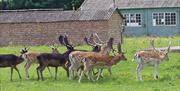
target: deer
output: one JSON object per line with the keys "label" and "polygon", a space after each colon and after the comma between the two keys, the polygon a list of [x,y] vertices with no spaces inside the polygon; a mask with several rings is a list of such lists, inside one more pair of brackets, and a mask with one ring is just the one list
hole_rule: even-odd
{"label": "deer", "polygon": [[16,66],[24,61],[23,57],[22,57],[24,53],[25,53],[27,52],[22,50],[20,53],[22,54],[19,56],[17,56],[13,54],[0,54],[0,68],[10,67],[11,69],[11,74],[10,79],[12,82],[13,70],[14,68],[16,70],[18,74],[20,79],[22,78],[18,69]]}
{"label": "deer", "polygon": [[[69,75],[70,73],[69,80],[71,80],[73,76],[74,71],[75,72],[79,70],[77,69],[82,66],[82,62],[83,56],[87,55],[88,54],[92,52],[75,51],[74,50],[71,54],[70,52],[69,59],[71,66],[69,68]],[[113,40],[115,39],[111,38],[110,38],[107,43],[102,44],[98,43],[93,40],[96,45],[101,46],[101,48],[99,52],[97,53],[104,54],[109,54],[111,50],[112,48],[113,50],[112,44],[113,46]],[[111,67],[109,70],[110,76],[112,74],[111,71]],[[92,53],[94,53],[93,51]]]}
{"label": "deer", "polygon": [[[38,52],[29,52],[29,48],[24,47],[26,48],[22,49],[22,50],[26,52],[22,55],[24,55],[23,58],[24,58],[26,62],[24,66],[26,74],[26,79],[29,79],[30,75],[29,77],[29,68],[30,68],[32,64],[37,64],[38,62],[37,56],[38,56],[42,53]],[[52,52],[52,54],[58,54],[59,52],[57,48],[57,46],[53,45],[52,46],[48,46],[51,48]],[[52,78],[53,76],[49,68],[50,67],[47,67],[49,72],[51,76]]]}
{"label": "deer", "polygon": [[140,75],[140,81],[141,81],[143,80],[142,75],[142,71],[144,66],[146,65],[150,66],[154,66],[154,80],[157,80],[158,78],[158,68],[159,64],[163,62],[165,60],[169,60],[168,54],[170,50],[170,46],[171,42],[170,40],[169,45],[167,48],[168,49],[164,51],[160,50],[156,50],[152,44],[154,41],[151,43],[153,50],[145,50],[139,51],[135,53],[134,60],[136,60],[137,64],[136,73],[136,80],[139,80],[138,75]]}
{"label": "deer", "polygon": [[61,67],[59,66],[63,67],[63,68],[66,72],[67,73],[67,77],[69,77],[69,69],[68,71],[69,63],[68,65],[69,61],[68,63],[69,59],[69,54],[73,51],[75,50],[73,46],[69,43],[68,38],[69,37],[65,36],[60,35],[59,38],[59,42],[63,44],[65,47],[66,45],[67,51],[61,54],[59,53],[54,54],[52,53],[41,53],[41,54],[37,56],[39,66],[36,68],[37,72],[38,80],[44,80],[43,73],[44,69],[47,67],[55,67],[55,79],[57,79],[57,75],[58,67]]}
{"label": "deer", "polygon": [[98,72],[98,78],[97,76],[96,80],[99,80],[99,78],[102,72],[102,69],[106,68],[108,69],[112,67],[112,66],[117,64],[119,61],[123,60],[127,60],[127,59],[124,54],[125,53],[121,52],[121,45],[122,44],[118,43],[118,54],[114,56],[106,55],[108,54],[94,53],[96,52],[92,53],[91,53],[83,57],[83,60],[82,60],[84,67],[83,71],[81,71],[81,74],[80,74],[78,82],[80,83],[82,78],[82,76],[83,74],[88,72],[88,79],[94,81],[93,76],[92,78],[92,73],[91,71],[95,68],[99,69]]}

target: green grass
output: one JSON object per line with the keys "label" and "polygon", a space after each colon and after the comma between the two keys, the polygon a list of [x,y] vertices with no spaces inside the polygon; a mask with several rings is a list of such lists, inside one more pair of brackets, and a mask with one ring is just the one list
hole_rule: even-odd
{"label": "green grass", "polygon": [[[103,75],[104,73],[104,77],[95,82],[88,81],[85,77],[82,79],[82,83],[78,83],[76,79],[71,81],[67,79],[65,72],[62,68],[59,68],[58,75],[58,80],[54,80],[54,79],[50,77],[50,75],[46,69],[44,72],[45,81],[37,81],[36,69],[37,65],[33,65],[30,69],[30,79],[28,80],[25,79],[24,63],[18,65],[18,67],[23,78],[22,80],[19,79],[17,74],[14,70],[13,80],[11,83],[10,78],[10,68],[0,68],[0,91],[55,91],[180,91],[180,57],[179,53],[170,53],[170,61],[163,62],[159,67],[159,78],[157,81],[153,80],[153,67],[145,67],[143,71],[143,82],[137,81],[136,82],[135,75],[136,63],[131,61],[135,52],[138,50],[149,47],[149,38],[147,37],[142,37],[134,38],[125,38],[124,43],[123,49],[127,51],[126,55],[128,59],[129,60],[125,62],[121,62],[114,66],[113,67],[113,74],[111,78],[106,70],[104,70]],[[8,53],[12,53],[18,55],[20,54],[19,51],[22,47],[23,46],[11,46],[7,47],[0,47],[0,54]],[[156,38],[155,42],[155,46],[158,47],[166,47],[168,44],[168,38]],[[35,46],[30,48],[31,51],[49,52],[51,51],[49,47],[43,46]],[[175,37],[171,39],[172,41],[172,46],[176,46],[180,45],[180,37]],[[88,46],[81,46],[75,48],[80,49],[88,49],[92,48]],[[60,47],[59,50],[62,54],[65,50],[66,51],[65,47]],[[54,72],[54,68],[50,68],[52,69],[50,70]]]}

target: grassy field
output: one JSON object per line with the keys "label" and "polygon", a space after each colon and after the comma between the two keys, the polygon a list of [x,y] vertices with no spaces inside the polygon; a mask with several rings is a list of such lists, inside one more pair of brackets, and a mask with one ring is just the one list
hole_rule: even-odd
{"label": "grassy field", "polygon": [[[85,76],[82,80],[82,83],[78,83],[76,79],[71,81],[66,77],[65,71],[61,68],[59,68],[58,75],[58,80],[54,80],[54,78],[51,78],[50,75],[46,69],[44,72],[45,81],[37,81],[36,69],[37,65],[33,65],[30,69],[30,79],[28,80],[25,79],[24,63],[18,65],[18,67],[23,78],[21,81],[18,77],[17,72],[14,71],[13,81],[11,83],[10,78],[10,68],[0,68],[0,91],[180,91],[180,54],[178,53],[170,53],[169,58],[170,56],[170,60],[162,63],[159,67],[159,79],[157,80],[153,80],[153,67],[145,67],[143,71],[143,82],[137,81],[136,82],[135,75],[136,63],[131,61],[135,52],[141,49],[150,47],[149,46],[149,38],[147,37],[140,37],[136,38],[125,38],[123,47],[127,51],[126,55],[128,59],[129,60],[125,62],[121,62],[114,66],[113,67],[113,74],[111,78],[106,70],[105,69],[103,73],[104,77],[99,80],[100,81],[93,82],[89,81]],[[7,47],[0,47],[0,54],[11,53],[19,55],[19,50],[23,47],[21,46],[11,46]],[[168,44],[168,38],[156,38],[155,41],[155,46],[158,47],[166,47]],[[31,51],[50,52],[49,48],[45,46],[35,46],[30,48]],[[175,46],[180,45],[180,37],[175,37],[171,39],[172,41],[172,46]],[[78,47],[75,48],[79,49],[91,49],[91,47],[87,46],[82,46]],[[65,50],[66,51],[65,47],[59,47],[59,50],[62,54]],[[54,68],[50,68],[52,69],[50,70],[54,72]]]}

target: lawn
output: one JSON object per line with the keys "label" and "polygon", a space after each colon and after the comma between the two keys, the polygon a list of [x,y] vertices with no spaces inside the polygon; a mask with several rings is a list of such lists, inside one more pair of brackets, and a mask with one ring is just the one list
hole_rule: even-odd
{"label": "lawn", "polygon": [[[94,82],[87,80],[87,78],[83,78],[81,83],[78,83],[77,79],[75,80],[71,80],[70,82],[66,76],[65,71],[61,68],[59,68],[58,73],[58,80],[54,80],[54,78],[51,78],[50,75],[46,69],[44,72],[45,81],[37,81],[36,69],[37,65],[33,65],[30,69],[30,78],[29,80],[25,79],[24,62],[22,64],[18,65],[18,67],[23,78],[21,81],[18,77],[17,72],[14,71],[13,77],[13,81],[11,83],[10,78],[10,68],[0,68],[0,91],[180,91],[180,54],[178,53],[170,53],[169,56],[170,60],[168,61],[163,62],[159,67],[159,79],[157,80],[153,80],[153,67],[145,67],[143,71],[143,82],[137,81],[136,82],[135,75],[136,63],[131,61],[135,52],[141,49],[148,48],[149,46],[149,38],[147,37],[135,37],[131,38],[125,38],[123,47],[126,52],[126,55],[128,59],[126,62],[121,62],[114,66],[112,67],[113,75],[110,77],[107,70],[104,70],[103,75],[104,77],[99,79],[99,81]],[[20,55],[19,50],[23,47],[21,46],[9,46],[7,47],[0,47],[0,54],[11,53],[18,55]],[[168,46],[168,38],[159,38],[159,37],[155,39],[155,47],[164,47]],[[48,52],[52,51],[46,46],[34,46],[29,49],[32,51]],[[180,46],[180,37],[175,37],[171,38],[172,42],[171,46]],[[76,49],[91,49],[91,47],[84,45],[85,46],[76,47]],[[58,51],[59,50],[62,54],[67,49],[64,47],[59,47]],[[52,67],[51,70],[54,74],[54,70]]]}

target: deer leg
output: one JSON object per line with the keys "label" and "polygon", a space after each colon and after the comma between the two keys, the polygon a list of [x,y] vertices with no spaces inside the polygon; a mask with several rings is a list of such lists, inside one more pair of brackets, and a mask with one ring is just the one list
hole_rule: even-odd
{"label": "deer leg", "polygon": [[85,71],[81,71],[81,74],[80,74],[78,82],[81,83],[82,75],[83,75]]}
{"label": "deer leg", "polygon": [[96,80],[99,80],[100,75],[101,77],[102,69],[99,69],[98,72],[98,76]]}
{"label": "deer leg", "polygon": [[71,80],[73,76],[73,66],[72,64],[69,68],[69,80]]}
{"label": "deer leg", "polygon": [[142,79],[142,75],[143,65],[141,63],[140,67],[140,71],[139,69],[140,73],[140,81],[144,80]]}
{"label": "deer leg", "polygon": [[69,77],[69,70],[67,66],[66,68],[65,64],[63,67],[66,71],[67,77]]}
{"label": "deer leg", "polygon": [[39,65],[36,69],[38,78],[37,80],[41,79],[40,78],[39,71],[40,67]]}
{"label": "deer leg", "polygon": [[13,71],[13,67],[11,67],[11,76],[10,80],[12,81]]}
{"label": "deer leg", "polygon": [[32,63],[31,62],[27,62],[25,65],[26,77],[28,80],[29,76],[29,69]]}
{"label": "deer leg", "polygon": [[158,78],[158,64],[155,64],[154,67],[154,79],[157,80]]}
{"label": "deer leg", "polygon": [[14,68],[18,73],[20,80],[22,78],[19,71],[17,67],[15,66]]}
{"label": "deer leg", "polygon": [[112,75],[112,68],[110,67],[109,66],[108,70],[110,74],[111,77]]}
{"label": "deer leg", "polygon": [[43,72],[46,66],[41,66],[39,70],[40,72],[41,80],[43,81],[44,80],[43,76]]}
{"label": "deer leg", "polygon": [[55,81],[57,79],[57,75],[58,67],[55,67]]}
{"label": "deer leg", "polygon": [[140,68],[140,64],[138,64],[136,70],[136,80],[140,79],[138,77]]}
{"label": "deer leg", "polygon": [[88,72],[89,76],[92,81],[94,81],[94,80],[92,76],[92,69],[89,71]]}
{"label": "deer leg", "polygon": [[51,76],[52,78],[53,76],[53,74],[51,72],[49,67],[47,67],[48,70]]}

